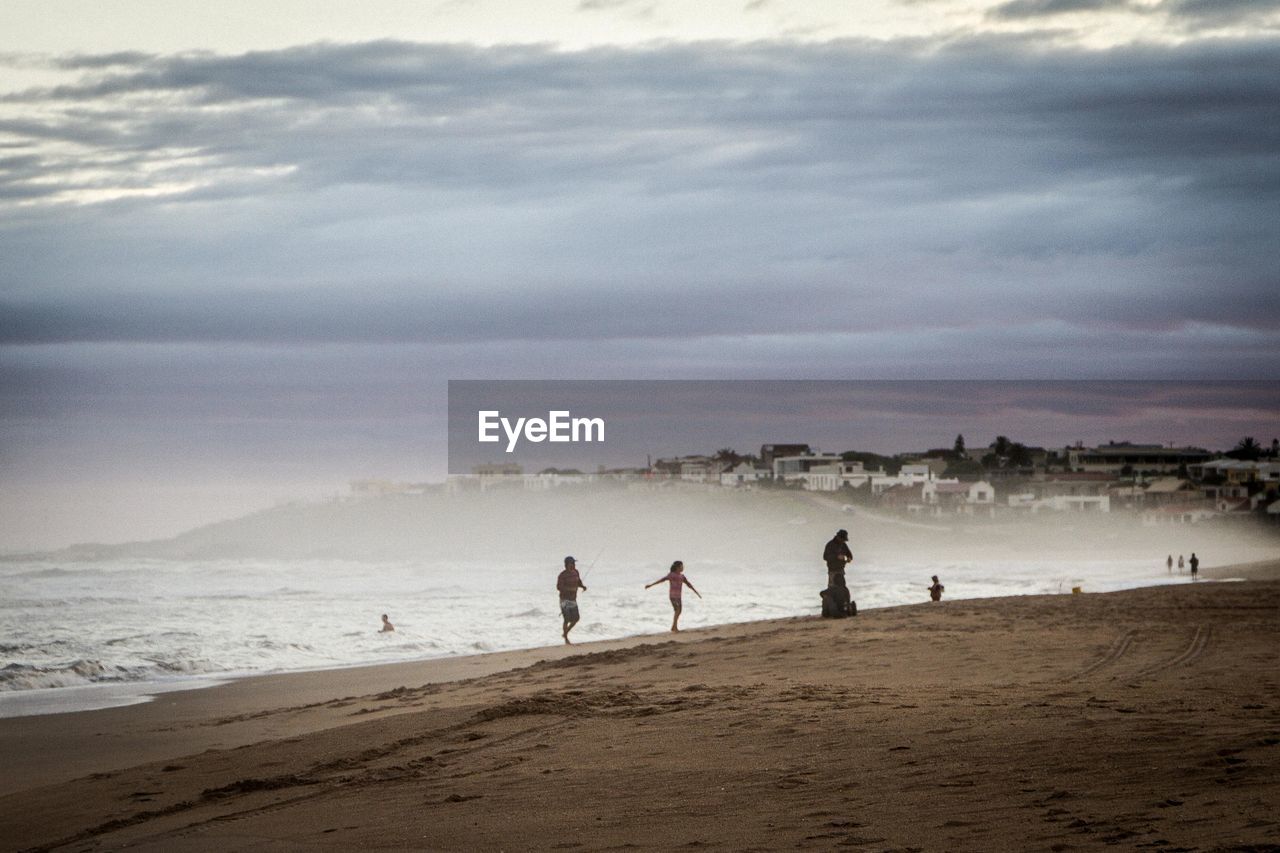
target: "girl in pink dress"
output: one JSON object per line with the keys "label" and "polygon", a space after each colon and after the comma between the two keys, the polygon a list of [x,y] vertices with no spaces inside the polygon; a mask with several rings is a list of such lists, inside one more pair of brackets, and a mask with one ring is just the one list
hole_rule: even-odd
{"label": "girl in pink dress", "polygon": [[648,589],[665,581],[670,583],[670,590],[669,594],[673,612],[672,632],[679,632],[678,622],[682,609],[681,597],[683,587],[687,585],[701,599],[700,594],[693,585],[683,573],[684,567],[682,561],[676,560],[672,565],[668,574],[651,583],[647,584],[644,588]]}

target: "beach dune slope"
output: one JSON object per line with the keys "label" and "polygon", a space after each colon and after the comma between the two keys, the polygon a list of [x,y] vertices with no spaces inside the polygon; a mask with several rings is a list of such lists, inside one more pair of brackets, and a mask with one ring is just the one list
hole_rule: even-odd
{"label": "beach dune slope", "polygon": [[[274,720],[291,734],[237,747],[183,754],[176,738],[171,758],[128,768],[128,756],[113,756],[118,769],[0,797],[0,839],[15,849],[264,850],[440,849],[445,850],[695,849],[1010,850],[1280,850],[1280,582],[1252,581],[1153,588],[1103,595],[1065,595],[947,602],[874,611],[849,620],[794,619],[639,639],[629,647],[590,650],[483,677],[345,698],[337,681],[330,700],[301,707],[283,692],[231,718],[215,715],[178,722],[195,734],[245,719]],[[86,714],[44,722],[49,737]]]}

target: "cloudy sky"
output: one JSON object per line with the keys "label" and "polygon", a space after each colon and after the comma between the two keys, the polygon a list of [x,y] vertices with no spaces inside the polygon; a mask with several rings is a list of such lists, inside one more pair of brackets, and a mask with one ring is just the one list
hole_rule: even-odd
{"label": "cloudy sky", "polygon": [[[11,0],[0,6],[0,549],[161,535],[283,499],[339,491],[351,477],[425,479],[444,475],[445,381],[452,378],[1274,379],[1280,371],[1280,3],[1275,0],[885,0],[865,3],[777,0],[627,0],[379,2],[243,2]],[[1206,444],[1224,440],[1215,422],[1273,437],[1275,400],[1259,405],[1255,385],[1186,399],[1186,417],[1143,403],[1070,428],[1085,442],[1127,438]],[[940,409],[934,426],[918,419],[889,437],[850,429],[850,447],[933,446],[994,425]],[[1047,419],[1041,434],[1015,436],[1039,444],[1064,431]]]}

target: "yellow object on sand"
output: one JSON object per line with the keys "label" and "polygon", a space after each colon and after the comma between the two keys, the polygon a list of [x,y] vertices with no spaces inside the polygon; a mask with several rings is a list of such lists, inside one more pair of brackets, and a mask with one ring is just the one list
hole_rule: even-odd
{"label": "yellow object on sand", "polygon": [[1073,595],[1078,595],[1082,593],[1082,586],[1073,586],[1071,591]]}

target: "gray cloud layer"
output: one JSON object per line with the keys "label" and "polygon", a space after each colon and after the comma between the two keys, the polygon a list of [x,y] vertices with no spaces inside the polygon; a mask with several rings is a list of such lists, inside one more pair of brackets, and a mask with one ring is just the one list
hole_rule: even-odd
{"label": "gray cloud layer", "polygon": [[[315,46],[233,57],[120,55],[66,58],[61,65],[95,72],[81,83],[12,96],[0,132],[28,144],[3,156],[0,249],[7,262],[0,341],[151,340],[513,340],[883,329],[955,329],[1054,322],[1116,330],[1181,328],[1186,322],[1276,332],[1280,309],[1273,259],[1280,171],[1280,48],[1268,40],[1081,52],[977,39],[945,45],[694,45],[563,53],[540,47],[477,48],[393,43]],[[196,185],[168,198],[137,198],[83,207],[28,205],[71,190],[156,187]],[[780,293],[803,311],[770,311]]]}
{"label": "gray cloud layer", "polygon": [[1132,9],[1131,0],[1011,0],[992,9],[988,17],[1013,20],[1080,12]]}
{"label": "gray cloud layer", "polygon": [[[370,475],[415,478],[442,473],[445,378],[1272,377],[1280,374],[1280,298],[1273,247],[1280,244],[1280,43],[1262,38],[1090,51],[1055,48],[1035,35],[932,43],[704,44],[567,52],[536,46],[483,48],[395,43],[320,45],[238,56],[117,54],[56,59],[73,84],[11,95],[0,101],[0,479],[9,488],[0,548],[48,512],[67,519],[47,541],[71,541],[122,480],[138,479],[129,515],[168,510],[165,486],[262,481],[273,490]],[[1025,441],[1124,438],[1232,444],[1251,425],[1274,423],[1274,391],[1205,384],[1170,400],[1132,386],[1049,386],[943,413],[921,388],[876,387],[860,419],[832,421],[841,445],[896,449],[1007,430]],[[741,440],[782,440],[765,420]],[[1182,3],[1187,22],[1204,9]]]}
{"label": "gray cloud layer", "polygon": [[1154,5],[1137,3],[1132,0],[1010,0],[993,7],[986,16],[995,20],[1027,20],[1083,12],[1121,12],[1148,17],[1161,16],[1173,22],[1191,26],[1193,34],[1199,28],[1251,23],[1261,24],[1280,10],[1280,3],[1275,0],[1164,0]]}
{"label": "gray cloud layer", "polygon": [[1213,23],[1240,23],[1280,12],[1280,3],[1275,0],[1164,0],[1157,10],[1175,16],[1183,16]]}

